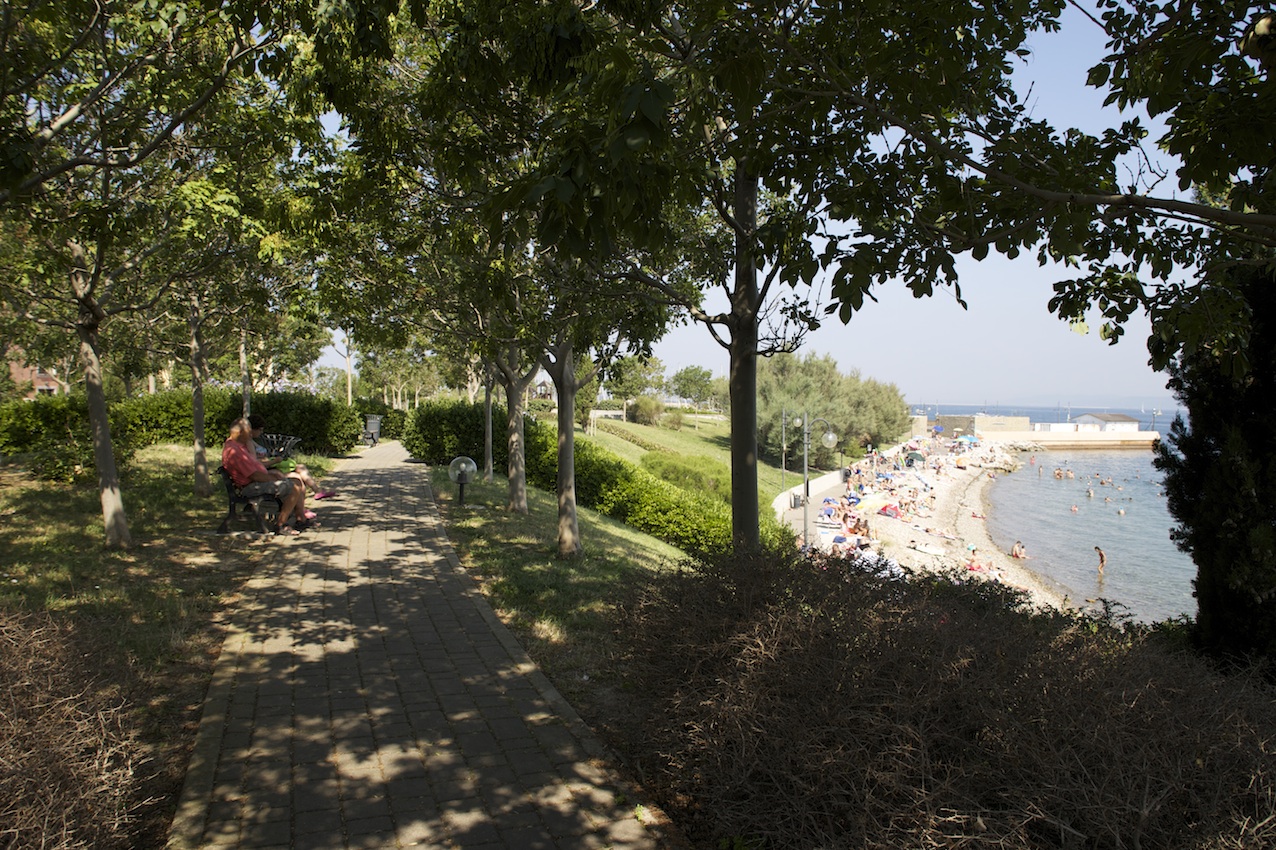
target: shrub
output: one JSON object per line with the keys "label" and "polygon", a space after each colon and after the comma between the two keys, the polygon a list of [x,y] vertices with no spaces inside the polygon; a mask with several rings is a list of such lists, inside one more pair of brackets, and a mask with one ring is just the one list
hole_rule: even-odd
{"label": "shrub", "polygon": [[[88,418],[87,399],[82,395],[41,396],[29,401],[15,401],[0,406],[0,454],[18,459],[35,475],[46,480],[70,481],[90,474],[95,468],[91,431]],[[111,409],[110,420],[116,464],[120,467],[126,466],[136,448],[124,416],[117,405]]]}
{"label": "shrub", "polygon": [[[193,424],[193,390],[186,388],[139,396],[123,401],[117,405],[129,434],[139,447],[162,443],[192,444],[194,439]],[[204,389],[204,409],[206,442],[214,444],[225,438],[229,423],[241,413],[242,397],[238,390],[222,387],[209,387]]]}
{"label": "shrub", "polygon": [[526,408],[528,413],[539,420],[551,418],[558,404],[553,399],[541,398],[531,399]]}
{"label": "shrub", "polygon": [[392,409],[383,415],[380,434],[382,438],[396,440],[401,438],[407,419],[407,412],[400,409]]}
{"label": "shrub", "polygon": [[[484,455],[484,404],[456,400],[438,400],[428,402],[413,410],[407,417],[401,440],[411,457],[428,463],[445,464],[458,456],[468,456],[480,463]],[[504,407],[493,405],[493,463],[503,469],[508,463],[506,440],[504,436],[506,415]]]}
{"label": "shrub", "polygon": [[690,492],[707,494],[730,504],[730,471],[726,464],[712,458],[701,456],[685,456],[649,452],[642,457],[641,466],[655,476]]}
{"label": "shrub", "polygon": [[356,409],[329,398],[302,392],[272,392],[253,396],[252,412],[261,414],[267,422],[266,432],[292,435],[299,438],[302,450],[313,454],[330,455],[342,455],[348,453],[358,442],[363,430],[363,420]]}
{"label": "shrub", "polygon": [[671,430],[677,431],[681,430],[684,424],[684,416],[681,410],[674,409],[667,411],[663,417],[662,422],[663,426]]}
{"label": "shrub", "polygon": [[773,848],[1011,847],[1271,848],[1276,838],[1272,687],[1253,674],[1223,675],[1198,658],[1161,645],[1156,633],[1021,609],[1014,591],[991,582],[952,583],[959,575],[906,583],[873,576],[860,561],[788,558],[709,558],[662,573],[616,629],[633,643],[617,665],[628,672],[627,691],[648,701],[630,710],[641,722],[613,727],[626,736],[617,747],[647,755],[647,783],[695,846],[749,846]]}
{"label": "shrub", "polygon": [[639,396],[629,410],[629,414],[634,422],[644,425],[655,426],[659,423],[664,412],[664,404],[655,398],[650,396]]}
{"label": "shrub", "polygon": [[687,492],[623,461],[617,461],[617,475],[604,486],[595,508],[603,513],[692,553],[722,552],[731,546],[731,518],[729,508],[721,501]]}

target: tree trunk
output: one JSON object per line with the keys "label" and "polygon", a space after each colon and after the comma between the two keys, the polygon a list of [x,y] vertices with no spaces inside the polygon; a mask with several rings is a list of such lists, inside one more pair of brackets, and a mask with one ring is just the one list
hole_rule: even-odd
{"label": "tree trunk", "polygon": [[242,417],[248,417],[251,413],[251,380],[248,367],[247,334],[247,319],[245,318],[241,331],[239,353],[242,388]]}
{"label": "tree trunk", "polygon": [[192,380],[192,419],[194,438],[193,450],[194,456],[194,493],[201,497],[209,497],[213,491],[207,460],[205,425],[204,384],[206,369],[206,357],[202,337],[202,313],[197,297],[191,297],[188,315],[190,334],[190,364]]}
{"label": "tree trunk", "polygon": [[508,492],[507,510],[523,514],[529,513],[526,488],[526,463],[523,414],[525,392],[536,374],[537,364],[533,364],[527,372],[519,373],[521,352],[516,344],[510,344],[506,350],[504,358],[498,357],[496,363],[507,398]]}
{"label": "tree trunk", "polygon": [[344,354],[346,377],[347,399],[347,407],[353,406],[353,374],[352,351],[348,333],[345,339],[345,350]]}
{"label": "tree trunk", "polygon": [[468,369],[466,373],[466,393],[469,404],[474,404],[481,385],[480,383],[481,377],[477,371],[473,369]]}
{"label": "tree trunk", "polygon": [[525,435],[523,416],[522,394],[520,388],[506,386],[508,407],[506,428],[507,434],[508,464],[507,470],[508,482],[507,510],[525,515],[530,511],[527,503],[526,480]]}
{"label": "tree trunk", "polygon": [[95,464],[97,469],[107,548],[127,549],[132,545],[113,450],[109,419],[109,412],[102,381],[102,371],[97,344],[97,325],[78,324],[77,328],[80,352],[84,367],[89,418],[92,435]]}
{"label": "tree trunk", "polygon": [[492,415],[493,401],[493,377],[491,368],[485,364],[484,371],[484,476],[484,482],[492,482],[494,475],[494,452]]}
{"label": "tree trunk", "polygon": [[558,393],[557,420],[557,470],[556,487],[558,506],[558,558],[568,559],[578,556],[582,550],[579,529],[574,473],[574,405],[579,385],[576,379],[573,344],[569,338],[560,342],[553,358],[547,358],[546,369],[554,383]]}
{"label": "tree trunk", "polygon": [[757,217],[758,180],[742,162],[735,175],[735,213],[737,225],[734,287],[731,296],[731,335],[729,351],[730,368],[729,377],[731,444],[732,540],[738,552],[755,552],[761,549],[757,472],[757,362],[758,340],[757,317],[759,295],[756,268],[752,247]]}

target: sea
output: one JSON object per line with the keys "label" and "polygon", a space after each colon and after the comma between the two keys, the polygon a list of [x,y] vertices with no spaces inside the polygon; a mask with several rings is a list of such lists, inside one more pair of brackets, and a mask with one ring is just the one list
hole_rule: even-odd
{"label": "sea", "polygon": [[[1153,622],[1196,612],[1191,588],[1196,566],[1169,538],[1175,523],[1167,509],[1159,472],[1152,466],[1152,450],[1054,450],[1023,454],[1019,471],[999,476],[988,491],[987,525],[993,541],[1005,552],[1018,540],[1024,544],[1030,559],[1025,565],[1052,582],[1080,608],[1088,601],[1108,600],[1116,612],[1139,622]],[[1164,434],[1178,411],[1171,408],[1092,408],[938,405],[939,413],[1029,416],[1032,422],[1065,422],[1082,413],[1122,413],[1141,420],[1141,430],[1158,430]],[[1106,553],[1107,565],[1102,576],[1098,575],[1096,545]],[[935,415],[935,405],[912,405],[913,412]],[[1074,477],[1054,478],[1054,469],[1071,470]]]}

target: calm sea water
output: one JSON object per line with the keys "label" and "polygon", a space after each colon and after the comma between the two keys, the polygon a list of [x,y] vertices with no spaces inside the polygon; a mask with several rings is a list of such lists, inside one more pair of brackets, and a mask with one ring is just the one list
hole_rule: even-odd
{"label": "calm sea water", "polygon": [[[999,477],[989,490],[988,528],[993,539],[1004,552],[1021,539],[1031,559],[1027,566],[1061,586],[1077,603],[1100,597],[1121,603],[1135,620],[1149,622],[1196,611],[1190,588],[1196,565],[1168,539],[1174,523],[1165,506],[1160,474],[1152,465],[1152,452],[1135,450],[1074,450],[1036,453],[1034,465],[1025,453],[1020,471]],[[1177,410],[1171,408],[997,407],[978,405],[938,405],[941,414],[965,414],[983,411],[993,415],[1028,415],[1033,422],[1063,422],[1083,413],[1123,413],[1140,420],[1142,429],[1166,432]],[[1104,550],[1108,559],[1103,580],[1098,578],[1096,545]],[[1071,469],[1075,478],[1054,479],[1054,468]],[[935,405],[912,405],[913,410],[935,416]],[[1110,478],[1111,486],[1099,483]]]}
{"label": "calm sea water", "polygon": [[[1168,539],[1174,522],[1166,508],[1159,472],[1152,467],[1152,452],[1132,450],[1048,451],[1022,457],[1022,469],[999,477],[989,490],[988,528],[994,540],[1004,551],[1020,539],[1031,558],[1027,566],[1063,586],[1076,602],[1101,597],[1121,603],[1136,620],[1149,622],[1196,611],[1190,588],[1196,565]],[[1103,578],[1099,578],[1097,545],[1108,555]],[[1072,470],[1075,478],[1054,479],[1054,468]]]}

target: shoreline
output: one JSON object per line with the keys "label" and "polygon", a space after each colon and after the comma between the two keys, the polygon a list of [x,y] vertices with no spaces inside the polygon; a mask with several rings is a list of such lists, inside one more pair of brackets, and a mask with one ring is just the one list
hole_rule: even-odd
{"label": "shoreline", "polygon": [[[877,534],[880,551],[908,570],[933,573],[949,568],[964,571],[973,578],[995,581],[1025,591],[1034,607],[1067,610],[1075,607],[1065,589],[1033,571],[1023,559],[1016,559],[998,548],[987,527],[988,491],[994,480],[988,476],[1013,468],[1014,462],[1007,457],[984,455],[964,469],[951,468],[940,474],[932,474],[932,485],[935,495],[934,510],[930,515],[899,519],[878,515],[870,520]],[[976,569],[968,569],[972,545]]]}

